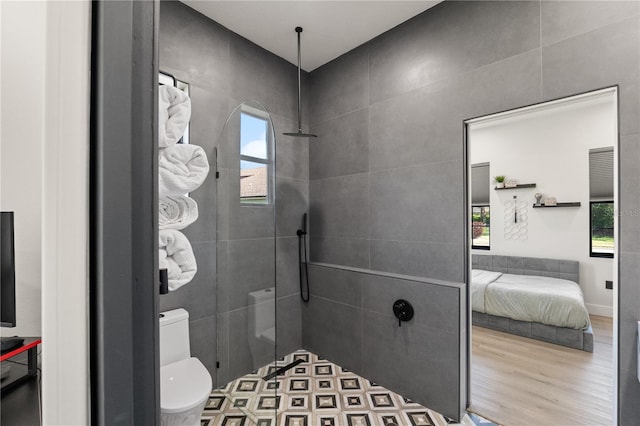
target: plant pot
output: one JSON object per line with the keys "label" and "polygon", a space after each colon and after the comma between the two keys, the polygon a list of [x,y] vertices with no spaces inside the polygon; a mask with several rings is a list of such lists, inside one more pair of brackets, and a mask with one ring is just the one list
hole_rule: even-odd
{"label": "plant pot", "polygon": [[496,182],[496,187],[499,188],[503,188],[505,187],[505,183],[503,182]]}

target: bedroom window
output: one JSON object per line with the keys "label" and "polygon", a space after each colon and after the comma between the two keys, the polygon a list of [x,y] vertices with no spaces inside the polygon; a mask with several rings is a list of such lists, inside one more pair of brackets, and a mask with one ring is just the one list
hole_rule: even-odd
{"label": "bedroom window", "polygon": [[271,139],[271,133],[269,118],[265,117],[257,110],[243,107],[241,114],[240,157],[240,203],[246,205],[270,205],[270,190],[269,179],[270,167],[272,160],[270,155]]}
{"label": "bedroom window", "polygon": [[613,147],[604,147],[589,150],[589,176],[590,198],[590,257],[614,258],[614,228],[613,177]]}
{"label": "bedroom window", "polygon": [[472,248],[475,249],[490,250],[490,205],[485,205],[483,206],[472,206]]}
{"label": "bedroom window", "polygon": [[604,202],[590,202],[590,257],[601,257],[614,258],[614,205],[612,201]]}
{"label": "bedroom window", "polygon": [[490,250],[490,187],[491,183],[490,176],[490,163],[487,162],[483,163],[471,164],[471,182],[472,186],[471,190],[472,200],[471,198],[472,210],[471,214],[472,218],[472,249]]}

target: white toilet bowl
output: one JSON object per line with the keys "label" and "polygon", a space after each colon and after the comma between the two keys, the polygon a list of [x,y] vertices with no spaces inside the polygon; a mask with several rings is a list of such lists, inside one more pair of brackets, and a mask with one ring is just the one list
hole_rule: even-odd
{"label": "white toilet bowl", "polygon": [[212,380],[208,371],[198,359],[190,356],[188,329],[188,314],[183,308],[162,313],[160,320],[160,331],[161,381],[160,385],[161,401],[161,426],[200,426],[202,413],[212,389]]}
{"label": "white toilet bowl", "polygon": [[189,358],[166,365],[161,368],[161,420],[162,426],[199,426],[201,422],[201,416],[212,388],[212,381],[208,371],[197,358]]}

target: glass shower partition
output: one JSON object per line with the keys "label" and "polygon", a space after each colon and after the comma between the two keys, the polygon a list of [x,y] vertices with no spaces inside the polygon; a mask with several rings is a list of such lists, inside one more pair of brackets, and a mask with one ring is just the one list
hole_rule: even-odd
{"label": "glass shower partition", "polygon": [[275,134],[271,117],[264,107],[256,102],[243,102],[231,111],[217,145],[217,266],[217,367],[216,381],[221,398],[211,400],[213,404],[219,404],[227,417],[240,420],[245,416],[248,424],[275,425],[279,400],[276,377],[276,327],[275,180]]}

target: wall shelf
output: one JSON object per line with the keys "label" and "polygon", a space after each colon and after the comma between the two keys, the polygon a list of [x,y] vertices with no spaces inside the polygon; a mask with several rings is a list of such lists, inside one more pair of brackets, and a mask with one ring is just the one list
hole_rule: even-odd
{"label": "wall shelf", "polygon": [[533,208],[551,208],[572,207],[580,207],[582,203],[578,202],[563,202],[561,203],[559,202],[555,205],[548,206],[544,204],[544,203],[538,206],[538,205],[533,204]]}
{"label": "wall shelf", "polygon": [[531,184],[519,184],[514,187],[508,187],[500,188],[496,187],[493,189],[498,190],[511,190],[516,189],[531,188],[535,188],[537,184],[533,183],[529,183]]}

